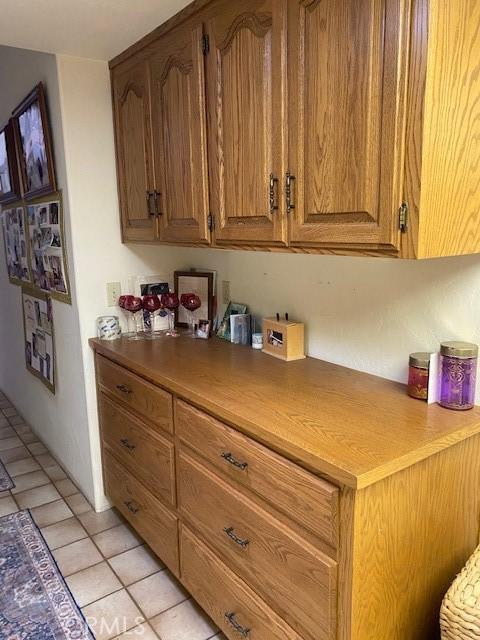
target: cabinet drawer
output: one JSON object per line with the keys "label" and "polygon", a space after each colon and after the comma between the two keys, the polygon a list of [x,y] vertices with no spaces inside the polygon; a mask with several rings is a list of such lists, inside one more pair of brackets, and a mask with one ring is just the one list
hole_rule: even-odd
{"label": "cabinet drawer", "polygon": [[107,495],[122,514],[130,521],[133,526],[165,564],[177,575],[179,571],[178,548],[178,529],[177,518],[165,507],[128,472],[111,454],[108,450],[104,448],[104,457],[103,455],[105,490]]}
{"label": "cabinet drawer", "polygon": [[[181,526],[181,571],[182,581],[199,603],[229,639],[234,640],[245,637],[251,640],[303,640],[280,618],[242,581],[217,558],[186,526]],[[237,624],[241,628],[234,628]]]}
{"label": "cabinet drawer", "polygon": [[171,394],[153,385],[125,369],[113,363],[104,357],[97,355],[97,375],[99,384],[106,390],[125,404],[129,406],[132,411],[147,419],[149,423],[153,423],[168,432],[173,433],[172,398]]}
{"label": "cabinet drawer", "polygon": [[337,566],[335,562],[213,473],[182,450],[178,457],[178,501],[180,512],[223,558],[227,564],[255,590],[259,593],[274,610],[293,627],[312,640],[329,640],[335,637],[336,589]]}
{"label": "cabinet drawer", "polygon": [[338,534],[337,516],[338,508],[338,488],[308,472],[206,414],[177,399],[175,410],[175,426],[177,435],[197,452],[201,454],[230,477],[253,491],[300,524],[321,538],[333,547],[337,548]]}
{"label": "cabinet drawer", "polygon": [[146,426],[112,401],[102,393],[99,393],[99,413],[103,443],[110,447],[120,461],[137,477],[146,485],[153,494],[171,505],[175,505],[174,466],[174,446],[168,440]]}

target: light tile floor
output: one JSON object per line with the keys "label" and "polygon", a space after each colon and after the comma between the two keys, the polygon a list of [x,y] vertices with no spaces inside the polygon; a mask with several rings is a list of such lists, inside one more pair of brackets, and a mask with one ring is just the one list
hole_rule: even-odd
{"label": "light tile floor", "polygon": [[21,509],[29,509],[41,531],[78,604],[89,621],[98,640],[226,640],[169,571],[114,509],[96,514],[85,498],[1,391],[0,393],[0,457],[17,486],[13,490],[0,493],[0,517]]}

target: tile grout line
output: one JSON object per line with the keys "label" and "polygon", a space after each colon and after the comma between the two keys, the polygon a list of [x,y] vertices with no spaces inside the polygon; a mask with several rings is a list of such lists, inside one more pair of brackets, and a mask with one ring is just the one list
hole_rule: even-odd
{"label": "tile grout line", "polygon": [[[43,536],[43,530],[49,527],[57,525],[68,520],[74,520],[82,528],[86,535],[79,539],[60,546],[52,550],[47,542],[47,547],[55,560],[53,553],[78,542],[86,540],[90,540],[94,546],[99,552],[101,559],[88,567],[72,573],[66,576],[61,572],[65,580],[71,577],[98,565],[105,562],[108,567],[119,583],[121,587],[115,589],[111,592],[81,607],[77,604],[82,612],[87,608],[114,594],[124,591],[132,601],[141,614],[143,622],[139,624],[136,622],[131,626],[122,630],[121,636],[125,633],[130,632],[140,625],[148,625],[158,639],[162,640],[161,636],[152,625],[151,621],[185,603],[189,601],[196,602],[188,591],[185,598],[173,605],[157,613],[153,616],[147,617],[139,603],[129,589],[149,577],[164,572],[176,580],[176,578],[162,562],[163,568],[146,575],[127,586],[109,561],[112,559],[139,547],[144,546],[148,549],[150,549],[143,539],[134,546],[107,558],[93,538],[100,534],[111,530],[118,526],[125,525],[130,531],[131,527],[127,521],[123,520],[104,529],[93,534],[90,534],[78,516],[91,512],[96,513],[92,508],[86,512],[76,514],[65,499],[78,494],[84,497],[81,491],[62,466],[39,437],[24,420],[17,411],[13,416],[6,416],[0,408],[1,413],[9,424],[1,428],[12,428],[22,444],[15,448],[25,447],[28,454],[26,458],[22,458],[12,462],[18,462],[33,459],[40,468],[35,470],[11,476],[15,483],[15,478],[41,471],[48,477],[48,482],[24,490],[14,495],[10,489],[8,492],[13,501],[16,506],[18,511],[22,511],[16,498],[31,490],[51,485],[58,493],[60,497],[47,501],[29,509],[45,506],[57,501],[62,500],[72,512],[72,516],[49,524],[42,527],[37,525]],[[31,432],[43,446],[45,447],[46,451],[36,455],[31,452],[29,448],[34,442],[27,443],[22,436],[29,437]],[[55,484],[67,479],[70,480],[76,489],[75,493],[68,496],[62,495]],[[57,465],[66,477],[58,480],[53,480],[48,474],[47,469]],[[56,464],[49,467],[44,467],[37,457],[43,455],[50,455]],[[5,394],[0,394],[0,403],[2,397],[11,404],[6,410],[16,409],[14,405],[9,400]],[[220,628],[212,634],[204,640],[212,640],[222,633]],[[16,425],[10,423],[10,418],[15,419],[19,417],[25,422]],[[17,427],[28,427],[28,434],[22,434],[17,431]],[[113,636],[111,640],[114,640],[120,636]],[[159,558],[153,553],[154,559]],[[6,436],[7,438],[16,436]],[[0,438],[0,441],[6,438]]]}

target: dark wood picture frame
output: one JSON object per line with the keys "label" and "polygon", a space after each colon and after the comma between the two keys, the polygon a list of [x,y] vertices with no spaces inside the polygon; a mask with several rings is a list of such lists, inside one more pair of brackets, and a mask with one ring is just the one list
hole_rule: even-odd
{"label": "dark wood picture frame", "polygon": [[[214,293],[213,288],[214,280],[214,276],[212,272],[192,271],[174,271],[174,289],[180,298],[181,293],[191,292],[193,290],[185,290],[179,291],[179,278],[204,278],[207,280],[208,302],[208,318],[201,318],[210,322],[210,327],[213,327],[214,299]],[[179,322],[179,310],[175,309],[175,326],[187,328],[189,323],[183,322]]]}
{"label": "dark wood picture frame", "polygon": [[[6,125],[0,131],[0,148],[4,146],[6,153],[6,161],[10,187],[8,191],[3,192],[1,182],[0,185],[0,205],[8,204],[20,200],[22,196],[18,163],[13,126],[11,118]],[[1,140],[3,137],[3,143]]]}
{"label": "dark wood picture frame", "polygon": [[[28,237],[28,231],[26,209],[24,202],[21,201],[2,206],[2,212],[0,220],[0,224],[3,241],[8,279],[11,284],[19,286],[32,286],[32,279],[30,255]],[[21,225],[17,226],[19,245],[8,247],[7,235],[8,233],[6,228],[8,216],[16,209],[17,215],[21,209],[21,218],[23,225],[23,234]],[[20,267],[21,265],[21,260],[26,258],[28,273],[28,280],[17,277],[12,274],[12,266],[11,261],[12,253],[18,257],[20,255]],[[26,255],[22,256],[21,242],[25,242]]]}
{"label": "dark wood picture frame", "polygon": [[53,367],[52,372],[52,382],[39,371],[29,364],[27,353],[27,329],[25,315],[25,296],[31,297],[43,302],[52,304],[51,296],[47,294],[27,286],[22,286],[22,312],[24,332],[25,354],[25,362],[27,370],[31,372],[36,377],[55,395],[56,387],[56,378],[57,374],[56,369],[56,354],[53,316],[53,312],[52,310],[51,325],[52,352],[51,356],[52,360],[50,366]]}
{"label": "dark wood picture frame", "polygon": [[[64,213],[63,204],[63,194],[61,190],[60,191],[37,198],[25,204],[25,213],[29,265],[31,280],[31,288],[36,291],[41,292],[58,301],[68,304],[72,304],[69,274],[69,267],[67,247],[66,242]],[[33,250],[30,235],[30,229],[31,225],[29,208],[48,203],[58,203],[58,222],[60,229],[60,239],[62,251],[62,256],[63,276],[66,288],[66,293],[55,289],[44,289],[34,282],[34,257],[32,254]]]}
{"label": "dark wood picture frame", "polygon": [[[26,97],[13,113],[13,126],[23,192],[25,201],[56,191],[56,183],[54,167],[50,128],[47,113],[45,95],[43,83],[39,83]],[[43,186],[35,187],[31,185],[28,169],[27,158],[21,133],[20,118],[36,103],[38,103],[43,139],[43,144],[45,156],[45,166],[47,182]]]}

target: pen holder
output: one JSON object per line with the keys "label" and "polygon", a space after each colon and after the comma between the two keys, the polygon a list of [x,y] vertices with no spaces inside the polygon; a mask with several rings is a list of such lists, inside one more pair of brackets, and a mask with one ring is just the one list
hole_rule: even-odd
{"label": "pen holder", "polygon": [[287,320],[278,320],[274,318],[265,318],[263,321],[263,352],[286,361],[291,361],[305,358],[304,347],[304,324]]}

